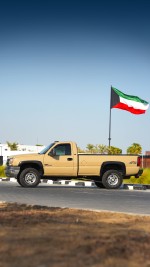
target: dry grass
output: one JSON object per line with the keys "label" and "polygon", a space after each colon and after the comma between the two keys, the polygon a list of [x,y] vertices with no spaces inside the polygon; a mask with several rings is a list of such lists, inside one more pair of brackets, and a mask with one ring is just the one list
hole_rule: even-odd
{"label": "dry grass", "polygon": [[106,267],[150,267],[150,258],[149,254],[150,248],[150,217],[146,216],[136,216],[124,214],[105,212],[95,212],[71,209],[51,208],[36,206],[19,205],[14,203],[0,203],[0,267],[77,267],[89,267],[87,266],[97,267],[101,266]]}

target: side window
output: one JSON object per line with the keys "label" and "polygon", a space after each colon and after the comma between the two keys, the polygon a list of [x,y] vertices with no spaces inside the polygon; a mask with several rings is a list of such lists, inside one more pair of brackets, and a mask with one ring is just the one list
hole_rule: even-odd
{"label": "side window", "polygon": [[56,156],[69,155],[71,155],[71,145],[69,144],[63,144],[59,145],[54,148]]}
{"label": "side window", "polygon": [[65,147],[65,155],[71,155],[71,145],[70,144],[66,144]]}

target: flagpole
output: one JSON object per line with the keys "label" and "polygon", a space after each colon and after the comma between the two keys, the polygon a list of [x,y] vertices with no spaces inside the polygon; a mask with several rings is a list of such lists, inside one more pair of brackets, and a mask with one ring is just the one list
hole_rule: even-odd
{"label": "flagpole", "polygon": [[108,137],[109,142],[109,146],[110,148],[111,140],[111,109],[110,107],[110,111],[109,122],[109,139]]}
{"label": "flagpole", "polygon": [[[109,122],[109,139],[108,137],[109,142],[109,146],[110,148],[111,140],[111,90],[110,92],[110,109]],[[111,85],[111,89],[112,91],[112,87]]]}

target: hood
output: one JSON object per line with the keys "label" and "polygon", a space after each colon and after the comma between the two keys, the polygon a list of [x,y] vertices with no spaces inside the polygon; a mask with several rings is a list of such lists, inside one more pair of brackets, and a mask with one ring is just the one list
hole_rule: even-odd
{"label": "hood", "polygon": [[21,162],[26,161],[31,161],[29,160],[34,161],[41,161],[42,163],[43,159],[44,154],[43,156],[43,154],[34,153],[30,154],[32,153],[28,154],[26,154],[14,155],[8,158],[13,158],[13,165],[16,166]]}

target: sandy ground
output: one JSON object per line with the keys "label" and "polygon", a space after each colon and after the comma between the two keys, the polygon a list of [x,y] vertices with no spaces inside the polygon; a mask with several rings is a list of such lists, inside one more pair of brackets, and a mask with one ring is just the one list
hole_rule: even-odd
{"label": "sandy ground", "polygon": [[136,216],[118,213],[104,212],[95,212],[71,209],[51,208],[36,206],[19,205],[14,203],[0,203],[0,267],[63,267],[86,267],[90,266],[95,267],[101,266],[108,267],[133,267],[140,266],[145,267],[150,267],[150,216]]}

